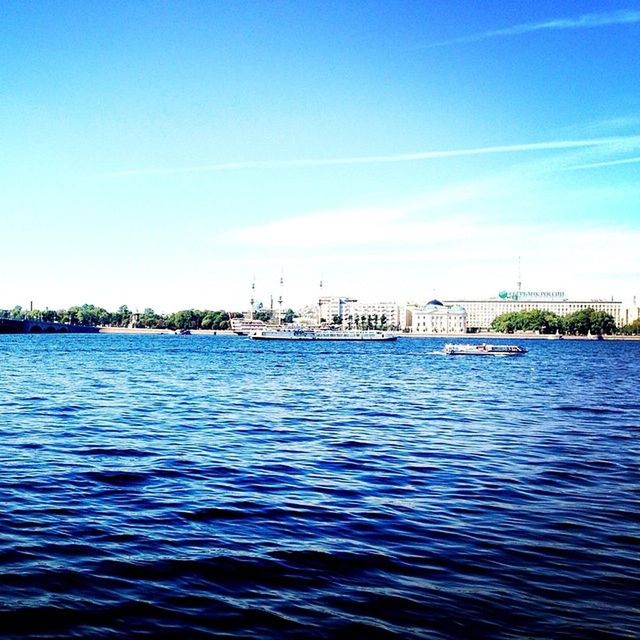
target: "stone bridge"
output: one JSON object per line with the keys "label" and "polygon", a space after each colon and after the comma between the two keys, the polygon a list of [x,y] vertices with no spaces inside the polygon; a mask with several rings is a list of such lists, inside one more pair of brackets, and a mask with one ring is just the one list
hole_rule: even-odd
{"label": "stone bridge", "polygon": [[86,325],[59,323],[61,322],[51,322],[40,320],[26,320],[6,318],[0,317],[0,334],[17,334],[56,333],[98,333],[97,327]]}

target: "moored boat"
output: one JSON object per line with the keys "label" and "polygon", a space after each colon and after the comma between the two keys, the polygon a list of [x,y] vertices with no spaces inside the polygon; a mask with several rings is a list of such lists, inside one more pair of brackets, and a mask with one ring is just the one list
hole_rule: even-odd
{"label": "moored boat", "polygon": [[250,338],[260,340],[282,340],[315,341],[371,341],[375,342],[396,340],[397,336],[386,332],[371,330],[356,331],[344,330],[291,329],[265,329],[252,333]]}
{"label": "moored boat", "polygon": [[247,336],[257,331],[259,331],[267,327],[266,323],[260,320],[247,319],[241,318],[233,318],[230,320],[231,330],[239,336]]}
{"label": "moored boat", "polygon": [[443,351],[445,355],[464,355],[487,356],[511,356],[524,355],[528,350],[522,346],[516,345],[492,345],[484,343],[478,344],[451,344],[445,344]]}

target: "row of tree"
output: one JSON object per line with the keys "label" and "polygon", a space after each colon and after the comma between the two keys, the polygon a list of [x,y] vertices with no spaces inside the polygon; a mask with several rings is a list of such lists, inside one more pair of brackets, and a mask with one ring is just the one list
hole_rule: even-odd
{"label": "row of tree", "polygon": [[[230,328],[230,319],[243,314],[220,311],[189,309],[167,314],[159,314],[149,307],[141,313],[133,312],[124,304],[115,311],[108,311],[101,307],[85,304],[59,310],[28,310],[18,306],[1,314],[12,319],[38,319],[53,322],[99,326],[171,329],[196,329],[225,330]],[[616,327],[614,318],[610,314],[592,309],[584,309],[562,317],[550,311],[536,310],[504,313],[493,320],[491,327],[494,331],[505,333],[523,332],[537,332],[543,334],[560,333],[574,335],[600,334],[609,335],[615,333],[640,335],[640,319],[620,328]],[[347,316],[333,316],[332,321],[336,326],[345,323],[349,329],[389,329],[386,315]],[[268,321],[272,319],[272,311],[260,309],[254,313],[254,318]],[[293,309],[286,309],[281,320],[286,323],[294,322]]]}
{"label": "row of tree", "polygon": [[624,326],[620,330],[620,332],[627,335],[640,335],[640,317],[632,322]]}
{"label": "row of tree", "polygon": [[88,304],[58,310],[27,310],[17,306],[3,314],[8,317],[15,319],[27,319],[97,326],[172,329],[201,329],[222,330],[229,329],[231,317],[243,314],[235,314],[222,310],[217,311],[192,309],[182,310],[168,314],[159,314],[149,307],[141,313],[133,312],[125,305],[120,306],[116,311],[108,311],[103,308]]}
{"label": "row of tree", "polygon": [[536,310],[504,313],[493,320],[491,327],[494,331],[505,333],[523,332],[535,332],[543,334],[553,334],[557,332],[563,334],[578,335],[597,334],[610,335],[619,331],[612,315],[605,312],[589,308],[564,316],[560,316],[550,311]]}

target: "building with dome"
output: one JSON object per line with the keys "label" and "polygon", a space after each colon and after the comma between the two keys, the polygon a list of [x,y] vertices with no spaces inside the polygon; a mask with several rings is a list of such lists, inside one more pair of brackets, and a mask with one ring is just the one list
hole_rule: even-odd
{"label": "building with dome", "polygon": [[394,329],[404,332],[430,335],[463,334],[467,332],[467,312],[461,306],[444,304],[435,298],[424,304],[413,304],[399,305],[395,302],[361,302],[354,298],[326,296],[319,299],[318,323],[340,324],[345,328],[350,329],[366,327]]}
{"label": "building with dome", "polygon": [[434,298],[422,306],[414,305],[407,305],[406,314],[405,331],[417,334],[439,335],[462,334],[467,333],[467,313],[463,307],[456,305],[446,305]]}

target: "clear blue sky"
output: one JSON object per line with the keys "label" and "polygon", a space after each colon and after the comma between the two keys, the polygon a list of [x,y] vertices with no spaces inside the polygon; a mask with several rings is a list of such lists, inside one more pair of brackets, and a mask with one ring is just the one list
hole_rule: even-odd
{"label": "clear blue sky", "polygon": [[314,300],[322,277],[326,293],[350,295],[365,300],[421,301],[432,297],[487,296],[515,285],[519,255],[525,288],[564,290],[572,297],[630,298],[640,291],[640,2],[464,1],[310,2],[0,2],[0,123],[1,309],[15,304],[58,307],[89,302],[113,309],[121,304],[164,311],[185,307],[244,308],[254,276],[259,297],[266,302],[284,272],[286,304],[296,307]]}

